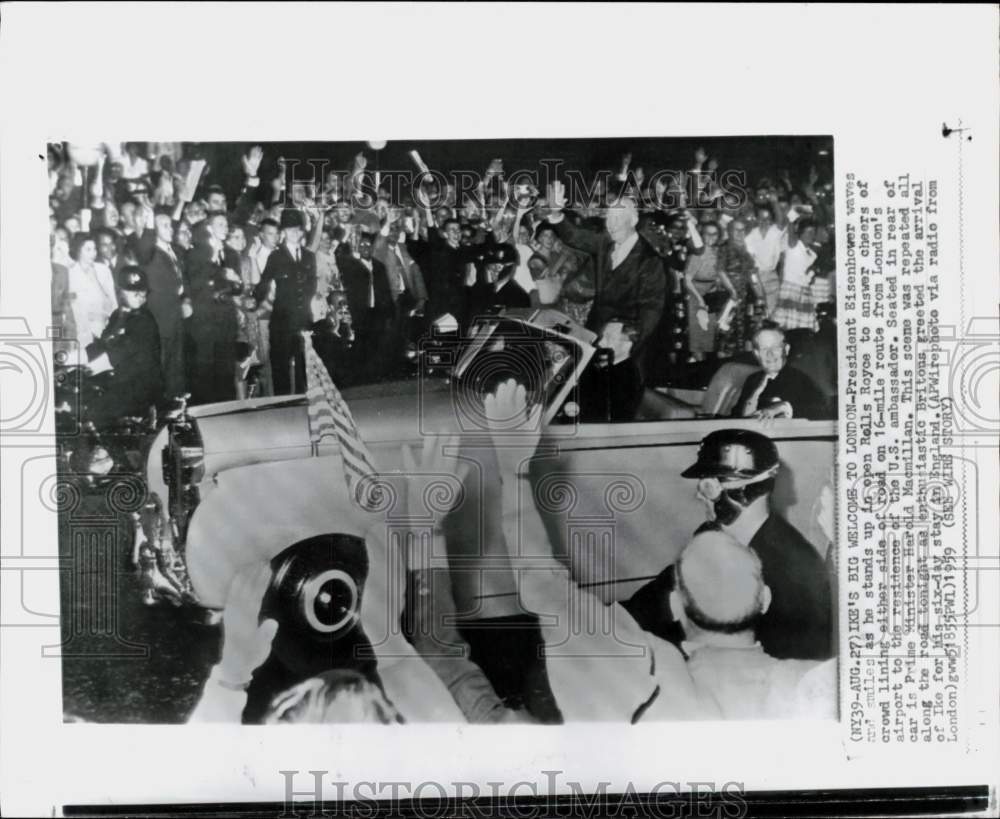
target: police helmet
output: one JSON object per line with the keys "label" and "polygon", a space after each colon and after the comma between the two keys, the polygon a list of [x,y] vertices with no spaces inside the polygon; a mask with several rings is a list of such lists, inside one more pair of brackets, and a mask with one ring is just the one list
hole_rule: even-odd
{"label": "police helmet", "polygon": [[136,266],[125,266],[119,272],[117,278],[117,284],[119,289],[124,291],[143,292],[148,292],[148,281],[145,272],[140,268]]}
{"label": "police helmet", "polygon": [[520,259],[518,251],[510,244],[503,243],[493,246],[487,254],[485,260],[486,264],[500,264],[505,267],[518,264]]}
{"label": "police helmet", "polygon": [[681,473],[683,478],[714,478],[722,482],[745,481],[778,471],[779,458],[776,446],[770,438],[756,431],[741,429],[725,429],[711,433],[702,440],[695,463]]}

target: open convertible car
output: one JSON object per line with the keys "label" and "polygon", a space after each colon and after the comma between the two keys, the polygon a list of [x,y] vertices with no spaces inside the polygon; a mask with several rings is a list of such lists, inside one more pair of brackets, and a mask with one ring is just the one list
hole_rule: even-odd
{"label": "open convertible car", "polygon": [[[648,391],[635,422],[580,421],[577,382],[595,354],[594,335],[552,310],[521,310],[482,320],[462,346],[432,340],[424,345],[419,373],[410,380],[353,388],[343,393],[378,470],[390,483],[376,512],[364,512],[349,497],[336,439],[311,443],[305,396],[267,398],[193,407],[178,412],[153,441],[146,464],[149,498],[136,545],[147,574],[147,600],[164,599],[220,610],[235,569],[252,560],[270,560],[293,544],[321,534],[364,538],[371,563],[361,603],[365,629],[374,643],[393,630],[404,567],[387,545],[398,522],[402,444],[420,448],[425,434],[460,432],[473,462],[460,505],[451,514],[446,531],[462,533],[461,553],[494,536],[501,525],[484,501],[498,480],[477,408],[467,400],[469,385],[482,378],[483,351],[505,347],[532,372],[544,406],[546,430],[532,469],[532,487],[557,552],[564,555],[575,577],[608,600],[623,599],[673,561],[706,514],[692,483],[679,475],[694,460],[700,440],[712,430],[743,426],[760,429],[757,421],[722,418],[752,367],[725,363],[705,388],[674,396]],[[828,545],[814,519],[821,486],[831,478],[836,442],[834,421],[777,420],[767,431],[777,444],[782,464],[772,502],[823,554]]]}

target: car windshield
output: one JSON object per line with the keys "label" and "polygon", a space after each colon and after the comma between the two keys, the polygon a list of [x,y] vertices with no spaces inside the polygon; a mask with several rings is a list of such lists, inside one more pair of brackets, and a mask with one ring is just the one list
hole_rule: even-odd
{"label": "car windshield", "polygon": [[520,320],[503,316],[479,320],[463,348],[452,374],[457,383],[476,393],[482,394],[501,381],[511,377],[524,381],[530,395],[544,404],[546,416],[550,417],[560,406],[590,357],[590,347],[560,331],[569,329],[557,325],[550,329]]}

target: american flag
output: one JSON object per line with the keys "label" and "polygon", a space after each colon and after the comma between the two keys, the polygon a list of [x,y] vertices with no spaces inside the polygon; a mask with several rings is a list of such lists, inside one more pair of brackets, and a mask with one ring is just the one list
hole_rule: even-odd
{"label": "american flag", "polygon": [[324,364],[313,347],[310,333],[306,330],[303,335],[305,355],[307,410],[311,441],[314,447],[325,437],[330,436],[337,440],[343,464],[346,483],[353,500],[365,511],[375,511],[383,498],[370,452],[361,437],[347,404],[333,382]]}

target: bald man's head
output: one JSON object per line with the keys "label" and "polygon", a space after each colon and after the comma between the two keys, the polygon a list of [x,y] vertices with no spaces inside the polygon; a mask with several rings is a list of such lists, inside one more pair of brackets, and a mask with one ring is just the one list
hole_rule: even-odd
{"label": "bald man's head", "polygon": [[679,594],[684,614],[690,622],[705,631],[732,634],[752,629],[757,619],[767,608],[770,602],[770,591],[763,581],[761,563],[757,554],[742,545],[726,532],[713,530],[697,534],[682,552],[676,567]]}

